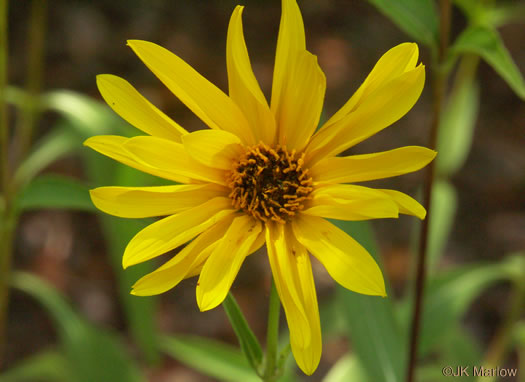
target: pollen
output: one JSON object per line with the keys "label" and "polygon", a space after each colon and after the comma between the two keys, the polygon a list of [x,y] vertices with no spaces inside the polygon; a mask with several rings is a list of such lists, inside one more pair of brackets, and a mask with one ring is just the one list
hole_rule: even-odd
{"label": "pollen", "polygon": [[241,210],[264,222],[272,220],[285,225],[299,211],[303,209],[305,201],[311,198],[310,194],[313,189],[312,180],[308,169],[304,168],[304,153],[298,154],[296,150],[288,151],[285,146],[279,146],[272,148],[263,143],[248,148],[233,167],[229,177],[230,196],[234,208]]}

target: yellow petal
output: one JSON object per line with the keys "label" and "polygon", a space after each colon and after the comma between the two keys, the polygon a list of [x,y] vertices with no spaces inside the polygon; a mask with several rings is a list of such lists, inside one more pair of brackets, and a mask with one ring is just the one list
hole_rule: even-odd
{"label": "yellow petal", "polygon": [[280,112],[277,117],[279,137],[279,144],[288,146],[287,148],[302,151],[305,147],[318,125],[322,109],[326,86],[326,79],[317,62],[317,57],[304,50],[296,53],[297,57],[293,60],[294,66],[290,72],[283,87],[283,91],[280,100]]}
{"label": "yellow petal", "polygon": [[420,65],[414,69],[394,78],[383,86],[370,93],[361,102],[357,109],[338,121],[315,134],[308,148],[306,163],[311,164],[323,158],[335,155],[353,146],[395,122],[405,115],[412,107],[419,97],[424,86],[425,76],[424,66]]}
{"label": "yellow petal", "polygon": [[195,160],[209,167],[227,170],[231,170],[233,164],[239,157],[242,154],[243,150],[238,137],[226,131],[216,130],[200,130],[186,135],[182,138],[184,147],[190,156]]}
{"label": "yellow petal", "polygon": [[225,171],[206,166],[195,160],[188,154],[183,145],[175,142],[160,138],[148,136],[139,136],[131,138],[124,143],[124,146],[137,162],[141,162],[145,165],[159,169],[166,173],[173,174],[174,177],[180,176],[195,179],[200,181],[211,182],[224,185],[226,184],[226,176]]}
{"label": "yellow petal", "polygon": [[417,44],[413,43],[402,43],[392,48],[383,55],[378,61],[370,73],[360,87],[341,109],[330,118],[324,125],[328,126],[336,122],[354,110],[367,95],[381,87],[393,78],[415,68],[419,54]]}
{"label": "yellow petal", "polygon": [[276,126],[273,115],[253,73],[249,57],[244,38],[242,22],[242,16],[243,6],[237,6],[232,14],[228,30],[227,41],[227,62],[229,89],[229,94],[242,111],[249,122],[254,135],[257,142],[261,140],[268,144],[274,143]]}
{"label": "yellow petal", "polygon": [[[305,249],[296,255],[295,262],[301,291],[306,314],[309,320],[311,341],[307,348],[302,349],[295,346],[295,341],[291,340],[293,353],[297,363],[301,369],[305,374],[310,375],[316,370],[320,360],[322,351],[322,343],[320,323],[319,312],[311,264],[309,256]],[[290,332],[298,330],[295,327]],[[298,334],[291,334],[291,337]]]}
{"label": "yellow petal", "polygon": [[188,132],[183,128],[172,120],[140,94],[130,83],[123,79],[113,75],[105,74],[97,76],[97,86],[103,98],[110,107],[125,120],[137,128],[150,135],[156,136],[181,142],[180,137]]}
{"label": "yellow petal", "polygon": [[249,216],[245,215],[235,218],[222,239],[218,244],[204,265],[197,286],[197,301],[201,311],[205,311],[213,308],[222,303],[228,292],[244,260],[248,254],[250,249],[257,238],[262,228],[260,222]]}
{"label": "yellow petal", "polygon": [[250,255],[254,253],[260,249],[265,243],[266,239],[265,231],[263,230],[261,230],[261,231],[254,242],[249,250],[249,255]]}
{"label": "yellow petal", "polygon": [[[248,251],[248,256],[254,253],[258,250],[264,245],[265,241],[265,235],[264,231],[261,231],[253,243]],[[200,265],[196,266],[193,270],[186,275],[186,278],[192,277],[200,274],[204,265],[204,260]]]}
{"label": "yellow petal", "polygon": [[400,214],[401,213],[415,216],[422,220],[426,217],[426,211],[424,207],[411,197],[401,192],[395,190],[381,189],[377,191],[379,191],[380,191],[386,194],[394,200],[398,206]]}
{"label": "yellow petal", "polygon": [[383,192],[370,188],[354,185],[328,185],[314,190],[312,194],[312,200],[307,204],[307,208],[302,213],[310,215],[341,220],[364,220],[382,218],[397,218],[399,211],[397,204]]}
{"label": "yellow petal", "polygon": [[151,42],[136,40],[128,40],[128,44],[138,56],[155,75],[191,110],[205,123],[211,128],[229,131],[240,137],[245,144],[254,144],[255,142],[247,121],[243,114],[231,99],[218,88],[207,80],[184,61],[166,49]]}
{"label": "yellow petal", "polygon": [[153,272],[146,275],[136,282],[133,286],[132,294],[142,296],[154,295],[162,293],[174,287],[181,281],[186,278],[196,270],[210,255],[220,239],[223,237],[231,223],[233,215],[229,215],[201,234],[191,242],[175,256],[170,260]]}
{"label": "yellow petal", "polygon": [[361,294],[386,296],[384,281],[380,268],[370,254],[358,243],[343,231],[324,219],[318,217],[299,215],[292,223],[293,231],[298,241],[323,264],[333,279],[345,288]]}
{"label": "yellow petal", "polygon": [[209,200],[217,196],[227,196],[229,190],[220,186],[211,184],[203,185],[182,185],[151,187],[102,187],[90,190],[90,195],[93,202],[96,207],[106,213],[116,216],[127,218],[139,218],[171,215],[204,203]]}
{"label": "yellow petal", "polygon": [[271,101],[271,109],[275,116],[279,122],[281,113],[287,112],[281,106],[282,98],[290,87],[287,86],[290,74],[294,70],[295,66],[294,60],[298,57],[297,53],[306,50],[304,26],[301,13],[296,0],[282,0],[282,11],[279,31],[277,44],[273,78]]}
{"label": "yellow petal", "polygon": [[123,267],[126,268],[129,266],[140,263],[165,253],[187,242],[197,235],[210,227],[228,215],[234,212],[231,208],[231,199],[224,197],[216,197],[201,205],[184,211],[178,214],[167,217],[148,226],[135,235],[126,247],[123,257]]}
{"label": "yellow petal", "polygon": [[312,374],[318,366],[322,349],[322,344],[318,305],[310,260],[305,248],[296,241],[289,226],[271,224],[267,226],[268,238],[268,254],[277,290],[284,308],[290,332],[290,342],[293,354],[299,367],[308,375]]}
{"label": "yellow petal", "polygon": [[295,328],[293,339],[296,347],[303,349],[307,348],[310,344],[312,339],[310,325],[300,294],[297,283],[293,282],[294,275],[292,261],[293,251],[297,252],[297,248],[293,247],[293,243],[289,243],[285,234],[285,226],[281,224],[271,222],[266,224],[266,241],[270,265],[277,290],[285,311],[289,328]]}
{"label": "yellow petal", "polygon": [[137,159],[137,157],[127,150],[124,145],[131,139],[119,136],[103,135],[105,136],[95,136],[88,139],[83,144],[102,154],[131,167],[147,173],[167,179],[182,183],[190,183],[191,179],[187,176],[175,173],[169,169],[156,167]]}
{"label": "yellow petal", "polygon": [[[255,253],[258,250],[265,244],[265,232],[261,230],[261,231],[255,240],[252,244],[248,251],[248,256]],[[186,278],[192,277],[200,274],[202,270],[204,264],[204,260],[199,266],[197,266],[190,272],[186,275]]]}
{"label": "yellow petal", "polygon": [[321,160],[311,167],[310,173],[315,183],[348,183],[365,181],[386,178],[400,175],[416,171],[427,165],[435,156],[436,152],[425,147],[413,146],[409,146],[378,153],[340,157],[330,157]]}
{"label": "yellow petal", "polygon": [[[264,245],[265,241],[265,232],[261,231],[253,243],[248,251],[248,256],[255,253],[258,250]],[[193,268],[193,270],[186,275],[186,278],[192,277],[200,274],[204,265],[204,260],[201,264]],[[232,215],[230,216],[234,216],[236,215]]]}

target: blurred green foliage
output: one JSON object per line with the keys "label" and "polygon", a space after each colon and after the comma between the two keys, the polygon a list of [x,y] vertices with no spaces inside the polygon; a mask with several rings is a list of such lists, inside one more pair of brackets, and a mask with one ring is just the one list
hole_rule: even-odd
{"label": "blurred green foliage", "polygon": [[[52,317],[58,332],[64,356],[64,360],[52,353],[35,358],[31,362],[17,368],[19,372],[13,372],[16,378],[25,373],[27,368],[36,368],[35,364],[45,368],[44,364],[50,369],[49,364],[57,365],[59,373],[71,376],[73,380],[81,382],[112,382],[116,381],[129,382],[138,382],[143,380],[138,368],[128,355],[117,334],[106,329],[97,328],[75,313],[64,299],[55,289],[40,279],[27,273],[16,273],[13,277],[13,286],[29,294],[36,299],[43,305]],[[5,381],[11,380],[8,373],[6,377]]]}

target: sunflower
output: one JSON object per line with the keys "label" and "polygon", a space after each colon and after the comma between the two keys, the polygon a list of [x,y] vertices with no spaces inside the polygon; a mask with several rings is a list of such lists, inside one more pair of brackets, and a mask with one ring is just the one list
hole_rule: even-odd
{"label": "sunflower", "polygon": [[198,305],[201,311],[212,309],[224,300],[245,258],[265,245],[275,285],[286,315],[292,351],[299,367],[307,374],[312,374],[319,363],[322,345],[318,306],[310,259],[310,253],[320,261],[334,280],[347,289],[367,295],[387,296],[381,270],[367,251],[350,236],[325,219],[356,220],[398,217],[399,213],[425,218],[425,209],[410,196],[393,190],[367,188],[354,183],[400,175],[418,170],[430,162],[437,153],[424,147],[411,146],[365,155],[336,156],[402,118],[415,104],[424,86],[425,73],[423,64],[418,64],[418,46],[414,43],[402,43],[383,55],[363,83],[342,108],[318,129],[327,82],[315,56],[306,50],[303,21],[296,0],[283,0],[270,104],[266,100],[253,73],[243,35],[242,6],[237,6],[231,16],[227,36],[227,64],[229,96],[212,84],[176,55],[151,42],[132,40],[127,43],[149,69],[190,109],[211,129],[189,133],[143,97],[125,80],[112,75],[97,76],[98,87],[107,104],[125,120],[148,135],[129,138],[118,136],[96,136],[86,140],[85,145],[126,165],[176,183],[157,187],[101,187],[90,191],[93,204],[106,213],[125,218],[164,217],[138,232],[128,244],[123,256],[123,268],[152,259],[189,242],[179,253],[156,270],[136,282],[131,293],[139,296],[160,294],[174,287],[183,279],[199,275],[196,291]]}

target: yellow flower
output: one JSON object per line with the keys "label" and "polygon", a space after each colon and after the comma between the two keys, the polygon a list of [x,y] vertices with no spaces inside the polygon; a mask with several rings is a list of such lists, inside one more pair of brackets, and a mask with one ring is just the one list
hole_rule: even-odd
{"label": "yellow flower", "polygon": [[283,0],[270,106],[266,100],[253,73],[245,44],[241,16],[244,7],[237,6],[232,14],[227,35],[227,62],[229,96],[214,86],[176,55],[150,42],[133,40],[127,43],[158,78],[211,129],[189,133],[140,95],[127,81],[112,75],[98,75],[97,83],[103,98],[120,116],[148,135],[129,138],[117,136],[98,136],[88,139],[84,145],[138,170],[183,184],[157,187],[102,187],[90,191],[94,204],[104,212],[121,217],[136,218],[167,216],[143,229],[130,241],[123,256],[123,268],[157,257],[190,241],[178,254],[155,271],[141,278],[133,287],[134,295],[152,295],[165,292],[186,278],[199,275],[196,293],[198,306],[203,311],[214,308],[224,300],[245,258],[266,243],[270,266],[288,323],[293,354],[300,368],[307,374],[312,374],[319,363],[322,345],[318,307],[309,254],[315,256],[339,284],[360,294],[386,296],[384,282],[379,266],[361,245],[326,219],[357,220],[398,217],[399,212],[425,218],[425,209],[412,198],[398,191],[367,188],[353,183],[395,176],[418,170],[434,159],[435,152],[423,147],[409,146],[379,153],[341,157],[336,156],[398,120],[411,109],[423,89],[425,73],[423,64],[417,65],[418,49],[414,42],[398,45],[383,55],[364,82],[344,106],[317,131],[325,92],[325,76],[318,65],[316,57],[306,50],[303,21],[296,0]]}

